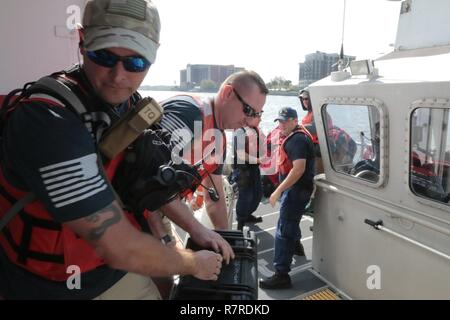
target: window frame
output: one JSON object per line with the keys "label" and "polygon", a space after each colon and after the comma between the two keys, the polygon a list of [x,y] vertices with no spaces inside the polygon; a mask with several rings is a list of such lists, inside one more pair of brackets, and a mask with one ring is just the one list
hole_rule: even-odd
{"label": "window frame", "polygon": [[[387,109],[381,100],[374,98],[340,97],[330,97],[325,99],[324,99],[320,109],[320,133],[325,139],[325,146],[321,146],[322,154],[325,148],[327,152],[327,160],[330,166],[332,172],[340,177],[375,189],[384,187],[388,182],[388,177],[387,173],[389,169],[388,159],[389,157],[389,131],[388,124],[389,122]],[[329,149],[325,117],[324,116],[327,105],[358,106],[375,107],[379,114],[380,128],[380,170],[378,182],[373,182],[342,172],[335,170],[331,158],[331,154]],[[319,142],[323,145],[323,141]]]}
{"label": "window frame", "polygon": [[[416,201],[424,205],[445,211],[450,212],[450,202],[444,203],[425,196],[417,193],[412,190],[411,175],[411,155],[413,150],[412,145],[412,135],[413,131],[412,120],[414,112],[418,109],[443,109],[450,110],[450,103],[448,99],[442,98],[423,98],[425,99],[415,100],[410,104],[408,112],[407,123],[406,138],[409,142],[406,147],[405,154],[405,163],[407,164],[405,180],[408,194]],[[450,125],[449,123],[448,129],[450,129]]]}

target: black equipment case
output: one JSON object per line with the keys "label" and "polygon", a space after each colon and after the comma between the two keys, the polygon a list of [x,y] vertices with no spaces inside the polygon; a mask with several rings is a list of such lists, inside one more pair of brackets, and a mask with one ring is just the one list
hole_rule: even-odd
{"label": "black equipment case", "polygon": [[[217,281],[200,280],[192,276],[181,276],[177,285],[175,285],[171,293],[171,299],[178,300],[258,300],[257,257],[256,237],[254,232],[247,231],[245,237],[242,231],[216,231],[225,239],[229,242],[235,253],[235,259],[231,260],[228,266],[224,262]],[[186,248],[196,251],[203,249],[195,243],[189,238],[187,242]]]}

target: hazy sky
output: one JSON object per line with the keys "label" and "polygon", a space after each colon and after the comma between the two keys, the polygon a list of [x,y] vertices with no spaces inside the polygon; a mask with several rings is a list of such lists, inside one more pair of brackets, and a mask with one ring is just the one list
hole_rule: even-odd
{"label": "hazy sky", "polygon": [[[298,63],[304,62],[304,55],[318,50],[329,53],[339,52],[341,43],[344,0],[228,0],[224,1],[212,0],[151,0],[158,6],[162,27],[160,41],[161,45],[156,60],[143,84],[179,84],[179,70],[186,68],[186,64],[232,64],[257,71],[267,83],[276,76],[281,76],[298,84]],[[394,43],[400,7],[400,2],[383,0],[347,0],[346,7],[344,44],[345,54],[355,55],[361,58],[374,57],[392,50],[388,45]]]}

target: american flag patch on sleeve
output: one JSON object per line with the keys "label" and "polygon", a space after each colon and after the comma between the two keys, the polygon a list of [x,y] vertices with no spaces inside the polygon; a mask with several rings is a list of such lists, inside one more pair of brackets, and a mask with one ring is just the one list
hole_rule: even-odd
{"label": "american flag patch on sleeve", "polygon": [[58,208],[72,204],[90,197],[106,189],[108,185],[100,173],[97,164],[97,155],[93,153],[79,158],[46,166],[39,169],[41,176],[49,197],[55,207]]}

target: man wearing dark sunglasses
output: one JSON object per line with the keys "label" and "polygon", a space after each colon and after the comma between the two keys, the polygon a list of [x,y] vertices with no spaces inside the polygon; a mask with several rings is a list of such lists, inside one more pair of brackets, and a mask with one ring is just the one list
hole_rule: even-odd
{"label": "man wearing dark sunglasses", "polygon": [[136,91],[154,62],[159,44],[160,22],[157,8],[148,0],[91,0],[86,3],[80,37],[80,50],[84,63],[68,70],[56,73],[18,91],[22,94],[14,99],[6,97],[1,119],[2,129],[0,160],[1,218],[7,213],[14,212],[14,203],[21,211],[6,222],[0,236],[0,296],[11,299],[160,299],[159,293],[149,276],[163,277],[178,274],[189,274],[204,280],[217,280],[223,260],[229,260],[234,253],[223,238],[199,224],[192,216],[182,219],[183,226],[198,243],[222,252],[223,256],[208,250],[195,252],[163,245],[159,239],[139,231],[137,219],[122,209],[110,183],[121,160],[121,156],[108,160],[99,154],[97,148],[102,132],[118,121],[129,108],[134,108],[140,97]]}
{"label": "man wearing dark sunglasses", "polygon": [[313,123],[314,120],[313,115],[312,108],[309,91],[305,89],[301,89],[298,95],[303,111],[307,111],[307,114],[303,117],[302,122],[303,125]]}
{"label": "man wearing dark sunglasses", "polygon": [[268,90],[262,78],[255,71],[240,71],[229,76],[221,85],[217,94],[211,99],[201,99],[197,97],[184,95],[176,96],[161,103],[164,109],[164,116],[160,124],[164,128],[172,132],[172,141],[177,142],[173,150],[178,150],[178,154],[191,163],[202,163],[208,173],[204,176],[203,183],[206,187],[217,190],[220,200],[214,201],[207,192],[205,198],[206,210],[214,228],[223,230],[228,228],[228,221],[225,198],[223,191],[222,172],[226,144],[224,130],[229,129],[236,129],[247,126],[253,126],[254,120],[261,117],[263,107],[265,103]]}

